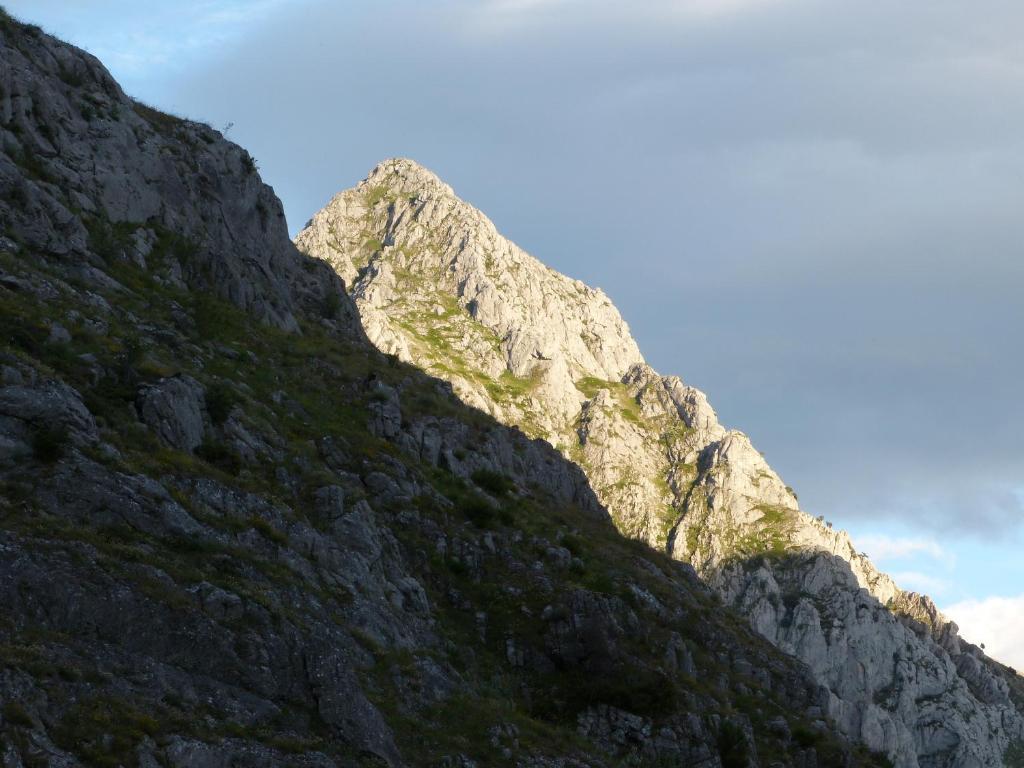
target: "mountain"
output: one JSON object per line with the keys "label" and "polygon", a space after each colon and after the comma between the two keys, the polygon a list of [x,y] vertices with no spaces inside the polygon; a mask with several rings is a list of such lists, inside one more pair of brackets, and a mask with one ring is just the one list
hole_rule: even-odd
{"label": "mountain", "polygon": [[[830,697],[804,664],[768,643],[701,581],[690,566],[619,533],[585,473],[548,444],[461,402],[446,382],[370,345],[354,302],[334,270],[291,245],[278,201],[246,152],[207,126],[168,115],[128,98],[96,59],[0,12],[0,474],[0,760],[6,768],[101,766],[226,768],[230,766],[508,766],[574,768],[585,766],[884,766],[888,760],[848,741],[827,713]],[[608,326],[607,344],[554,331],[555,343],[607,378],[640,359],[607,299],[563,280],[565,312],[580,310],[579,331]],[[495,371],[496,400],[534,393],[530,379]],[[458,318],[464,305],[439,293],[430,317]],[[532,370],[535,343],[523,338],[520,373]],[[502,305],[479,292],[477,315]],[[642,424],[639,404],[621,410]]]}
{"label": "mountain", "polygon": [[957,628],[924,596],[902,590],[856,549],[847,534],[800,510],[797,498],[741,432],[723,428],[704,394],[675,377],[661,376],[645,363],[621,316],[603,293],[555,272],[500,235],[493,224],[432,173],[408,159],[392,159],[378,165],[359,186],[338,194],[295,239],[300,250],[329,264],[346,282],[370,340],[381,350],[449,382],[460,400],[549,443],[584,471],[596,495],[622,533],[691,566],[754,630],[782,651],[803,661],[828,692],[821,709],[845,735],[889,756],[899,768],[1002,765],[1005,754],[1020,755],[1024,727],[1022,679],[958,637]]}

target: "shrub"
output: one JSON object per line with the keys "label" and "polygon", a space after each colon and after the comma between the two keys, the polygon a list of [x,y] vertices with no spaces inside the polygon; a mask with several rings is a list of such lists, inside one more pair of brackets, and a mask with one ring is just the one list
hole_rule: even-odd
{"label": "shrub", "polygon": [[575,557],[581,557],[583,553],[583,545],[581,540],[576,536],[572,534],[564,534],[560,540],[560,544],[566,549]]}
{"label": "shrub", "polygon": [[502,474],[491,470],[483,469],[479,469],[472,473],[471,478],[478,487],[494,496],[502,496],[506,495],[514,489],[514,484],[508,477]]}
{"label": "shrub", "polygon": [[270,214],[270,211],[265,202],[261,199],[256,202],[256,210],[260,220],[261,228],[266,230]]}
{"label": "shrub", "polygon": [[227,420],[238,399],[231,386],[223,382],[215,382],[206,389],[205,398],[207,411],[211,420],[214,425],[221,425]]}
{"label": "shrub", "polygon": [[67,67],[59,63],[58,74],[59,78],[66,84],[72,87],[82,87],[85,83],[85,77],[73,67]]}
{"label": "shrub", "polygon": [[484,499],[478,496],[471,496],[464,499],[459,503],[457,510],[478,527],[484,528],[488,527],[492,523],[496,513],[494,506]]}
{"label": "shrub", "polygon": [[798,726],[793,729],[792,735],[795,742],[803,748],[807,748],[813,746],[820,740],[821,736],[817,731],[814,731],[804,726]]}
{"label": "shrub", "polygon": [[452,558],[450,558],[445,560],[445,564],[449,571],[456,576],[463,577],[469,573],[469,568],[463,561]]}
{"label": "shrub", "polygon": [[33,722],[31,717],[21,704],[15,701],[7,701],[3,707],[3,714],[4,720],[13,725],[28,727],[32,727]]}
{"label": "shrub", "polygon": [[0,313],[0,336],[10,346],[33,352],[45,343],[48,336],[48,328],[40,322],[26,317],[19,317],[16,312],[7,312],[6,307],[4,312]]}
{"label": "shrub", "polygon": [[726,721],[720,726],[717,743],[723,768],[745,768],[748,764],[748,746],[745,734],[741,728],[733,723]]}
{"label": "shrub", "polygon": [[596,704],[605,704],[641,716],[655,716],[672,711],[676,704],[676,689],[670,680],[660,672],[631,664],[625,664],[617,674],[563,673],[566,679],[562,690],[568,699],[565,711],[547,713],[555,716],[568,714],[572,715]]}
{"label": "shrub", "polygon": [[132,105],[134,112],[148,123],[155,131],[166,134],[171,133],[183,124],[183,119],[179,117],[163,112],[148,105],[142,102],[133,100]]}
{"label": "shrub", "polygon": [[115,223],[103,218],[97,218],[87,223],[89,249],[95,254],[108,263],[124,257],[126,252],[131,246],[131,238],[136,228],[136,225],[124,222]]}
{"label": "shrub", "polygon": [[194,451],[197,456],[211,465],[231,475],[237,475],[241,469],[241,461],[238,455],[225,444],[220,441],[207,439]]}
{"label": "shrub", "polygon": [[1004,756],[1004,763],[1007,768],[1024,768],[1024,741],[1019,740],[1010,744],[1007,749]]}
{"label": "shrub", "polygon": [[341,300],[339,292],[335,290],[329,290],[326,294],[323,300],[322,312],[325,318],[330,319],[336,319],[341,309]]}
{"label": "shrub", "polygon": [[34,458],[43,463],[52,464],[61,459],[65,454],[68,442],[68,429],[62,425],[47,425],[36,430],[32,437],[32,450]]}
{"label": "shrub", "polygon": [[183,234],[171,231],[159,226],[153,225],[158,237],[153,248],[152,255],[158,259],[174,258],[181,265],[193,263],[201,252],[201,247],[198,242]]}
{"label": "shrub", "polygon": [[197,335],[205,341],[217,341],[229,343],[244,339],[249,332],[247,326],[248,320],[243,311],[225,301],[220,300],[209,294],[200,292],[195,294],[193,309]]}

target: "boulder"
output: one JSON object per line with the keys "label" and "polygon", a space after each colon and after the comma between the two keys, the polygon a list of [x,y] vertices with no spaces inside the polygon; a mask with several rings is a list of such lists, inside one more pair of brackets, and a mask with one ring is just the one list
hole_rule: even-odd
{"label": "boulder", "polygon": [[188,376],[175,376],[162,379],[155,384],[141,388],[137,398],[137,407],[140,420],[152,429],[159,439],[171,447],[188,452],[194,451],[203,441],[208,424],[205,406],[205,390],[199,382]]}

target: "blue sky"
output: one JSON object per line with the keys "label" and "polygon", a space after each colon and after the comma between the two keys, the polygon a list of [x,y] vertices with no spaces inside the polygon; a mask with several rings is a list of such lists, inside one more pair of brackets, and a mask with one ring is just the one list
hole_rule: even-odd
{"label": "blue sky", "polygon": [[166,2],[16,0],[7,9],[97,54],[131,94],[162,108],[208,122],[248,148],[283,200],[293,233],[337,190],[354,184],[385,156],[408,155],[432,168],[521,245],[555,268],[601,287],[617,302],[652,365],[707,390],[725,424],[745,430],[800,497],[805,510],[834,520],[905,587],[928,592],[964,626],[964,634],[1024,668],[1024,586],[1024,399],[1024,219],[1018,211],[1024,192],[1024,6],[993,0],[983,13],[954,0],[911,0],[896,5],[798,0],[467,0],[344,2],[289,0]]}

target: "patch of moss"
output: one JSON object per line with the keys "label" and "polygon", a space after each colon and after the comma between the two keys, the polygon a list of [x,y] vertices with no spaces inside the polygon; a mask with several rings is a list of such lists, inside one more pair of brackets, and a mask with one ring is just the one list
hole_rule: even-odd
{"label": "patch of moss", "polygon": [[628,388],[624,383],[605,380],[594,377],[585,377],[575,382],[576,388],[588,399],[593,399],[602,390],[608,390],[615,400],[618,407],[618,413],[627,421],[637,425],[641,423],[642,419],[639,405],[634,397],[630,393]]}
{"label": "patch of moss", "polygon": [[364,201],[368,208],[376,207],[381,201],[386,201],[392,202],[396,199],[393,193],[387,186],[381,185],[377,185],[369,189],[365,194]]}
{"label": "patch of moss", "polygon": [[781,556],[787,552],[789,547],[789,538],[795,528],[796,523],[794,511],[784,507],[768,505],[760,505],[755,508],[761,512],[762,517],[751,525],[752,530],[739,537],[734,543],[733,550],[737,555],[748,556],[762,554]]}
{"label": "patch of moss", "polygon": [[156,109],[140,101],[132,100],[132,107],[135,113],[146,121],[157,132],[166,134],[171,133],[178,128],[184,123],[183,119]]}

